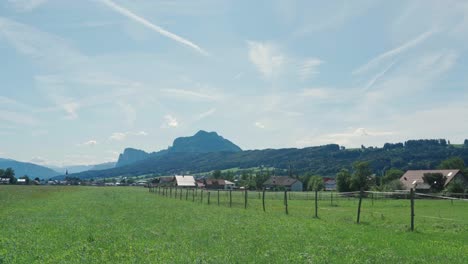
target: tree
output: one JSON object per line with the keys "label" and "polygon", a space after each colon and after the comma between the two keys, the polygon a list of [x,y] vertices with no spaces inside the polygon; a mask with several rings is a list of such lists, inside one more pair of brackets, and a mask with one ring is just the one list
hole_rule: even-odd
{"label": "tree", "polygon": [[213,170],[212,177],[212,178],[216,179],[220,179],[221,177],[221,171],[219,170],[215,170],[214,172]]}
{"label": "tree", "polygon": [[339,192],[346,192],[350,191],[351,174],[350,173],[347,169],[341,169],[341,171],[337,173],[336,177],[336,181],[337,189]]}
{"label": "tree", "polygon": [[368,190],[370,185],[372,171],[371,173],[369,162],[364,162],[360,161],[362,162],[356,162],[353,164],[354,172],[351,178],[351,185],[350,183],[351,190],[356,191],[361,189]]}
{"label": "tree", "polygon": [[459,157],[452,157],[440,162],[442,163],[438,166],[440,170],[441,169],[455,169],[464,170],[465,168],[465,164],[463,159]]}
{"label": "tree", "polygon": [[318,175],[314,175],[309,179],[307,187],[307,190],[315,191],[319,191],[324,189],[325,185],[324,186],[323,178],[322,177]]}
{"label": "tree", "polygon": [[443,190],[445,183],[447,178],[441,173],[425,173],[423,177],[424,182],[430,185],[433,192],[439,192]]}
{"label": "tree", "polygon": [[468,139],[465,139],[464,142],[464,147],[468,147]]}
{"label": "tree", "polygon": [[398,169],[393,168],[388,170],[387,170],[382,178],[382,185],[386,184],[394,180],[397,180],[401,178],[401,177],[404,173],[403,171]]}
{"label": "tree", "polygon": [[447,192],[452,193],[464,193],[464,185],[462,181],[457,179],[455,179],[449,183],[447,187]]}
{"label": "tree", "polygon": [[12,168],[8,168],[4,171],[3,172],[3,176],[1,177],[5,178],[9,178],[10,180],[10,184],[12,184],[16,183],[15,173],[13,169]]}
{"label": "tree", "polygon": [[19,178],[21,179],[25,179],[26,180],[26,184],[29,185],[30,181],[30,178],[26,175],[23,176]]}

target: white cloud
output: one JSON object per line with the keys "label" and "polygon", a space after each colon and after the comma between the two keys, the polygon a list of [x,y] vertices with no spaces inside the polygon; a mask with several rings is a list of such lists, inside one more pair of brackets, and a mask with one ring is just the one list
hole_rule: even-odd
{"label": "white cloud", "polygon": [[77,145],[79,146],[94,146],[98,144],[99,143],[95,140],[89,140],[80,144]]}
{"label": "white cloud", "polygon": [[261,129],[265,129],[266,127],[264,124],[258,121],[254,123],[254,126]]}
{"label": "white cloud", "polygon": [[352,72],[353,75],[362,74],[379,65],[385,60],[393,57],[398,55],[403,52],[416,46],[423,42],[437,32],[434,30],[430,30],[421,34],[415,38],[403,44],[398,47],[391,50],[385,52],[372,59],[365,64],[359,67]]}
{"label": "white cloud", "polygon": [[166,123],[163,123],[162,127],[165,128],[171,127],[174,128],[179,126],[179,124],[176,118],[169,114],[164,116],[165,122]]}
{"label": "white cloud", "polygon": [[173,40],[189,47],[204,55],[208,55],[209,54],[197,45],[190,41],[173,33],[166,30],[161,27],[154,24],[142,17],[137,15],[131,11],[121,6],[110,0],[98,0],[109,7],[115,11],[131,19],[160,34]]}
{"label": "white cloud", "polygon": [[115,132],[117,133],[113,133],[109,138],[111,140],[118,141],[122,141],[126,139],[127,135],[127,133]]}
{"label": "white cloud", "polygon": [[317,58],[311,58],[304,60],[304,61],[299,70],[299,75],[302,80],[306,80],[315,75],[319,73],[318,68],[322,63],[323,65],[323,61]]}
{"label": "white cloud", "polygon": [[137,132],[133,135],[140,136],[148,136],[148,133],[144,131],[140,131],[138,132]]}
{"label": "white cloud", "polygon": [[78,118],[77,110],[81,107],[80,106],[77,102],[68,102],[60,105],[68,115],[67,114],[66,119],[68,119],[72,120]]}
{"label": "white cloud", "polygon": [[252,41],[247,41],[249,50],[248,54],[250,61],[254,64],[264,77],[269,78],[273,77],[281,68],[285,62],[285,57],[277,52],[276,48],[272,44],[268,43],[264,43]]}

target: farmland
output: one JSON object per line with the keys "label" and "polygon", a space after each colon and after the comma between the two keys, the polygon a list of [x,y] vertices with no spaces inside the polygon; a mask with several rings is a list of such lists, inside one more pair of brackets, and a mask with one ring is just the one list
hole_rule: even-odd
{"label": "farmland", "polygon": [[264,213],[258,192],[248,193],[248,209],[244,209],[243,193],[234,191],[232,208],[230,208],[227,193],[221,193],[219,207],[217,203],[217,192],[210,193],[210,206],[205,192],[203,202],[199,191],[194,202],[192,193],[183,191],[176,198],[148,192],[146,188],[118,187],[104,187],[0,186],[0,263],[242,263],[403,263],[465,263],[468,258],[468,201],[416,200],[416,232],[409,232],[409,211],[408,200],[363,200],[361,224],[355,224],[357,200],[353,198],[323,199],[319,201],[319,219],[313,218],[313,201],[297,199],[293,196],[288,205],[289,215],[285,214],[281,193],[269,193]]}

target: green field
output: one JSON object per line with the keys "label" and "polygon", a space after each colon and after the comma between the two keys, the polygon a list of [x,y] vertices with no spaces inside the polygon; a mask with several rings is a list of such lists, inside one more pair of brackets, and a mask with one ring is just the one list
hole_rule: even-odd
{"label": "green field", "polygon": [[313,200],[301,200],[313,194],[293,194],[288,204],[289,215],[285,214],[281,193],[267,193],[266,212],[262,211],[262,203],[257,193],[249,192],[247,209],[244,209],[243,192],[233,192],[233,207],[229,209],[229,199],[227,193],[220,193],[220,206],[217,205],[217,192],[211,192],[209,206],[206,191],[201,202],[201,193],[197,193],[195,203],[191,192],[179,192],[177,198],[164,197],[156,193],[149,193],[148,189],[133,187],[104,187],[0,186],[0,263],[468,263],[468,201],[416,200],[416,232],[409,232],[409,202],[405,200],[363,200],[361,224],[355,224],[357,201],[353,198],[334,199],[333,204],[328,197],[321,197],[319,204],[319,219],[313,219]]}

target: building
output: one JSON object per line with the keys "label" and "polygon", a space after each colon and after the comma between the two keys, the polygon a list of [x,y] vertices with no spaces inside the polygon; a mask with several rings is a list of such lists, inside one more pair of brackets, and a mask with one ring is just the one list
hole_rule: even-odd
{"label": "building", "polygon": [[0,178],[0,184],[10,184],[10,178]]}
{"label": "building", "polygon": [[279,190],[298,191],[302,191],[303,189],[303,184],[301,181],[285,176],[272,176],[264,183],[263,184],[264,188],[272,190]]}
{"label": "building", "polygon": [[417,191],[424,192],[428,192],[431,186],[423,180],[424,174],[431,173],[441,173],[446,179],[444,186],[445,187],[453,181],[458,180],[463,181],[466,187],[468,183],[460,170],[454,169],[456,170],[409,170],[400,178],[400,182],[404,185],[404,189],[409,190],[412,188]]}
{"label": "building", "polygon": [[181,175],[176,175],[175,177],[174,175],[175,181],[175,186],[178,187],[190,188],[194,188],[196,187],[196,183],[194,177],[189,175],[185,175],[179,176]]}
{"label": "building", "polygon": [[333,178],[325,178],[327,177],[323,178],[324,184],[324,190],[327,191],[335,191],[336,189],[336,180]]}
{"label": "building", "polygon": [[227,180],[221,179],[205,179],[203,183],[206,189],[216,190],[225,189],[233,189],[235,185],[234,183]]}

